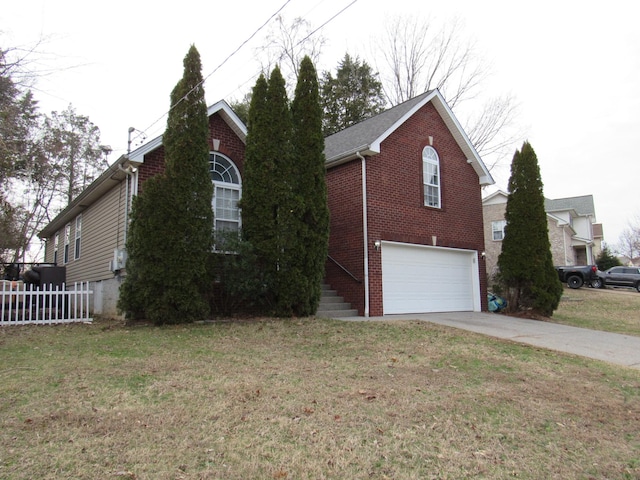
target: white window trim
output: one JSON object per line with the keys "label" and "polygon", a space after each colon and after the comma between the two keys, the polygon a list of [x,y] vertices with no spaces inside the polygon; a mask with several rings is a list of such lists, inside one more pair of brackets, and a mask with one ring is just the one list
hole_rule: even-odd
{"label": "white window trim", "polygon": [[[423,199],[424,205],[433,208],[442,208],[441,193],[441,173],[439,157],[436,150],[430,146],[425,146],[422,152],[423,172]],[[435,166],[436,171],[435,176],[436,183],[432,182],[428,177],[425,167],[427,165]],[[437,189],[437,200],[436,204],[429,203],[428,196],[426,190],[429,189]]]}
{"label": "white window trim", "polygon": [[53,257],[53,261],[54,265],[57,265],[59,252],[59,236],[60,238],[59,232],[56,232],[54,238]]}
{"label": "white window trim", "polygon": [[69,257],[70,235],[71,227],[70,223],[65,225],[64,236],[63,264],[67,264],[69,261]]}
{"label": "white window trim", "polygon": [[75,230],[74,253],[74,260],[78,260],[80,258],[81,250],[81,241],[82,219],[82,213],[76,217],[75,226]]}
{"label": "white window trim", "polygon": [[[233,174],[230,176],[237,178],[237,183],[230,182],[212,179],[214,189],[213,193],[212,206],[214,213],[214,232],[218,229],[217,225],[218,221],[218,215],[216,215],[216,201],[218,188],[223,189],[234,190],[238,192],[238,201],[240,201],[242,197],[242,181],[240,173],[235,163],[228,157],[218,152],[210,152],[210,158],[213,156],[217,156],[227,161],[230,165],[230,169],[233,169]],[[238,226],[238,232],[240,232],[242,225],[241,211],[238,207],[238,218],[237,222]],[[220,222],[236,222],[236,220],[220,219]]]}
{"label": "white window trim", "polygon": [[[491,222],[492,234],[492,240],[495,241],[500,241],[504,240],[505,234],[506,220],[496,220],[498,221],[493,221]],[[500,233],[501,237],[500,238],[496,238],[496,233]],[[501,228],[497,230],[497,228],[500,224]]]}

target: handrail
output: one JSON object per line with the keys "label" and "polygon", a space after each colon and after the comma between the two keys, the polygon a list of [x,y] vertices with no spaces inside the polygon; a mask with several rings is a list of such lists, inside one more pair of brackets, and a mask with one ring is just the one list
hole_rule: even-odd
{"label": "handrail", "polygon": [[362,281],[355,276],[348,270],[330,255],[327,255],[329,260],[330,260],[346,273],[353,279],[358,283],[362,283]]}

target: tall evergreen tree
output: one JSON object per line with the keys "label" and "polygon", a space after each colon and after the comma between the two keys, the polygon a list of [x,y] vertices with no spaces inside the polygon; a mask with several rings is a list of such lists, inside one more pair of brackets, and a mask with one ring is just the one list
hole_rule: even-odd
{"label": "tall evergreen tree", "polygon": [[559,304],[563,289],[553,265],[544,201],[543,188],[537,157],[530,144],[525,141],[521,150],[516,152],[513,158],[509,183],[509,195],[506,208],[505,218],[507,222],[501,253],[498,259],[501,280],[506,290],[510,310],[530,310],[541,315],[550,316]]}
{"label": "tall evergreen tree", "polygon": [[293,130],[293,164],[292,187],[297,203],[295,211],[297,224],[295,264],[296,278],[291,279],[293,284],[289,291],[295,294],[292,303],[294,314],[301,316],[313,315],[317,309],[321,293],[321,286],[328,249],[329,227],[329,215],[325,174],[324,138],[322,131],[322,108],[320,102],[317,74],[311,59],[307,56],[301,62],[294,100],[292,104]]}
{"label": "tall evergreen tree", "polygon": [[306,58],[302,62],[294,102],[290,109],[283,78],[278,67],[273,70],[268,81],[261,75],[253,90],[249,115],[242,202],[243,214],[243,237],[251,246],[251,255],[257,259],[256,272],[265,288],[261,293],[270,303],[273,313],[280,316],[315,314],[319,300],[328,242],[328,212],[324,171],[324,141],[322,133],[322,119],[316,71],[310,59]]}
{"label": "tall evergreen tree", "polygon": [[270,122],[269,129],[270,133],[269,150],[275,161],[275,177],[277,181],[273,192],[277,203],[275,211],[277,246],[274,257],[277,267],[275,290],[276,302],[276,314],[280,316],[291,316],[294,312],[294,304],[298,295],[296,291],[302,282],[301,273],[297,267],[297,256],[299,255],[298,222],[301,207],[296,190],[295,162],[292,143],[293,133],[292,116],[286,89],[286,83],[278,67],[272,71],[269,79],[268,100]]}
{"label": "tall evergreen tree", "polygon": [[268,100],[268,81],[262,73],[253,88],[248,116],[244,169],[242,207],[242,228],[243,240],[249,243],[256,263],[255,268],[250,274],[261,280],[254,283],[262,286],[261,290],[255,292],[256,300],[268,304],[273,304],[276,274],[276,266],[273,260],[273,251],[277,249],[275,223],[277,201],[274,195],[276,181],[274,156],[265,154],[270,141],[269,134],[269,126],[270,120]]}
{"label": "tall evergreen tree", "polygon": [[322,104],[324,113],[323,128],[324,135],[328,135],[358,123],[383,111],[386,102],[384,96],[381,82],[368,64],[358,58],[353,59],[348,53],[339,64],[334,78],[330,72],[324,72],[321,84]]}
{"label": "tall evergreen tree", "polygon": [[292,138],[292,122],[284,80],[277,66],[271,73],[268,82],[261,75],[254,88],[249,115],[249,120],[245,161],[245,179],[243,187],[243,232],[246,240],[250,242],[259,261],[258,267],[263,270],[258,273],[264,277],[266,290],[270,295],[276,314],[284,316],[291,314],[291,308],[287,305],[286,296],[281,294],[285,289],[286,278],[290,268],[292,251],[291,246],[291,238],[295,233],[292,222],[294,205],[291,183]]}
{"label": "tall evergreen tree", "polygon": [[193,45],[184,59],[184,73],[171,94],[171,106],[163,139],[166,168],[165,172],[147,181],[133,204],[129,238],[127,244],[129,258],[127,272],[120,299],[120,308],[130,316],[143,316],[157,324],[188,322],[204,318],[208,312],[208,306],[204,298],[207,259],[211,252],[213,223],[212,198],[213,189],[209,174],[208,119],[203,86],[200,55]]}

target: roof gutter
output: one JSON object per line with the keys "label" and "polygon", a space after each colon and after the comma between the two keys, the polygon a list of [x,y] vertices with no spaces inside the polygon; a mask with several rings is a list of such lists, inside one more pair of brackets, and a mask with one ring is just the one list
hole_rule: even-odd
{"label": "roof gutter", "polygon": [[362,145],[347,152],[343,152],[333,157],[326,159],[325,164],[325,168],[331,168],[356,159],[360,159],[363,154],[370,156],[376,155],[380,153],[380,151],[370,147],[372,145]]}
{"label": "roof gutter", "polygon": [[93,182],[82,192],[61,212],[38,233],[39,238],[44,239],[52,235],[69,221],[80,213],[98,197],[124,178],[122,170],[122,166],[131,164],[126,155],[124,155],[111,165]]}

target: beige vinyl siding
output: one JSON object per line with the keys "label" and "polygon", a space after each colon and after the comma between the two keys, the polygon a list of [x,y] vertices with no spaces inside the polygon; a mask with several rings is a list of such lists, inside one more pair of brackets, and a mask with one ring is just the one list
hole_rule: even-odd
{"label": "beige vinyl siding", "polygon": [[[113,258],[113,252],[116,247],[124,248],[125,182],[121,182],[110,190],[96,202],[82,212],[82,224],[80,258],[74,259],[76,216],[69,222],[71,225],[69,263],[62,263],[64,243],[64,226],[59,230],[60,238],[60,243],[58,255],[59,260],[58,265],[66,265],[67,269],[66,274],[67,284],[75,282],[105,280],[113,278],[114,274],[109,267],[109,263]],[[53,262],[54,235],[48,239],[45,255],[45,262]]]}
{"label": "beige vinyl siding", "polygon": [[[109,267],[109,263],[113,258],[113,252],[116,247],[124,247],[124,240],[125,182],[121,182],[118,186],[112,189],[95,203],[82,213],[82,224],[81,255],[79,259],[71,262],[67,265],[67,282],[103,280],[113,278],[114,274]],[[76,225],[71,225],[73,230]]]}
{"label": "beige vinyl siding", "polygon": [[51,263],[53,262],[54,252],[55,234],[48,238],[46,239],[44,256],[44,260],[42,260],[46,263]]}

